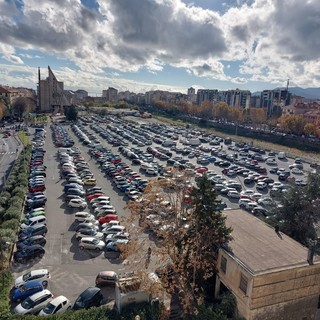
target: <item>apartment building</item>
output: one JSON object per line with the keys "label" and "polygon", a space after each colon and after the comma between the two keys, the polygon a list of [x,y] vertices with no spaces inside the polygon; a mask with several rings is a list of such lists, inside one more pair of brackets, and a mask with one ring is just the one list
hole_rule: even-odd
{"label": "apartment building", "polygon": [[219,101],[218,98],[218,90],[216,89],[198,89],[197,94],[197,104],[200,105],[204,102],[208,101],[211,102],[215,102]]}
{"label": "apartment building", "polygon": [[227,225],[233,228],[232,237],[233,239],[226,248],[220,249],[217,266],[219,272],[216,280],[215,295],[217,297],[226,291],[230,291],[236,296],[238,313],[247,320],[315,320],[320,318],[320,257],[311,255],[310,250],[284,234],[275,230],[254,216],[240,209],[226,211]]}
{"label": "apartment building", "polygon": [[221,101],[225,102],[230,106],[235,106],[244,108],[248,109],[250,105],[251,93],[250,91],[246,90],[234,89],[236,90],[219,91],[218,96],[218,100]]}
{"label": "apartment building", "polygon": [[114,103],[118,101],[118,90],[112,87],[110,87],[106,90],[103,90],[102,93],[102,97],[106,99],[106,101],[108,101]]}

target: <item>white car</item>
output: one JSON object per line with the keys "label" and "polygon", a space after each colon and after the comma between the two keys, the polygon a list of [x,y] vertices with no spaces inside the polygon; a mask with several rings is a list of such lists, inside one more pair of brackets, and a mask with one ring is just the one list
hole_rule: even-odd
{"label": "white car", "polygon": [[42,291],[34,294],[27,298],[21,303],[15,307],[13,312],[15,313],[22,314],[35,314],[45,307],[53,298],[53,294],[48,290],[44,290]]}
{"label": "white car", "polygon": [[83,211],[82,211],[75,213],[75,222],[82,222],[87,219],[89,218],[91,220],[95,220],[95,217],[91,214],[87,212]]}
{"label": "white car", "polygon": [[259,200],[257,201],[259,205],[267,206],[272,204],[275,202],[271,199],[273,198],[266,197],[264,198],[257,199]]}
{"label": "white car", "polygon": [[66,298],[67,297],[61,295],[57,297],[52,300],[43,308],[39,314],[40,315],[50,315],[64,312],[71,309],[71,304],[70,300]]}
{"label": "white car", "polygon": [[291,169],[291,173],[293,174],[302,175],[303,173],[303,171],[299,169],[294,167],[294,168]]}
{"label": "white car", "polygon": [[93,205],[93,204],[98,203],[102,201],[110,201],[110,197],[106,196],[101,196],[96,198],[95,198],[90,201],[90,204]]}
{"label": "white car", "polygon": [[105,247],[105,242],[96,238],[92,237],[83,237],[79,242],[79,247],[81,250],[86,249],[94,250],[99,251],[103,250]]}
{"label": "white car", "polygon": [[87,205],[86,201],[85,201],[81,199],[71,199],[68,204],[68,206],[72,208],[77,208],[84,209],[88,206]]}
{"label": "white car", "polygon": [[113,226],[112,226],[108,228],[103,229],[102,232],[106,235],[111,234],[115,234],[120,232],[124,232],[125,231],[125,227],[120,225],[115,225]]}
{"label": "white car", "polygon": [[92,208],[94,209],[99,208],[105,205],[110,205],[110,201],[108,200],[102,200],[104,201],[97,202],[92,204]]}
{"label": "white car", "polygon": [[153,168],[147,168],[146,170],[146,174],[151,175],[157,175],[158,174],[157,171]]}
{"label": "white car", "polygon": [[227,196],[230,198],[239,199],[240,197],[240,193],[238,191],[232,190],[228,192]]}
{"label": "white car", "polygon": [[265,190],[267,188],[267,184],[264,182],[260,182],[262,181],[258,182],[256,185],[256,188],[260,190]]}
{"label": "white car", "polygon": [[131,200],[135,201],[141,197],[142,195],[142,193],[136,190],[133,191],[132,191],[128,194],[128,198]]}
{"label": "white car", "polygon": [[93,229],[80,229],[76,234],[76,238],[78,241],[82,239],[84,237],[93,237],[99,239],[103,239],[104,235],[102,232],[98,232],[96,229],[92,228]]}
{"label": "white car", "polygon": [[109,205],[104,205],[95,209],[94,210],[94,214],[99,214],[108,210],[115,210],[115,209],[112,205],[108,204]]}
{"label": "white car", "polygon": [[107,243],[112,242],[119,240],[129,240],[129,233],[124,233],[120,232],[115,234],[110,234],[106,235],[105,240],[106,245]]}
{"label": "white car", "polygon": [[252,201],[256,201],[261,198],[262,198],[263,195],[260,193],[257,192],[253,194],[251,198],[254,200]]}
{"label": "white car", "polygon": [[51,279],[51,276],[48,270],[49,269],[36,269],[38,270],[33,270],[29,272],[24,274],[16,279],[15,282],[15,287],[18,288],[25,284],[26,282],[34,280],[41,281],[42,284],[45,288],[48,284],[48,280]]}
{"label": "white car", "polygon": [[115,225],[120,225],[120,221],[116,220],[112,220],[108,223],[105,223],[101,225],[102,229],[107,229]]}
{"label": "white car", "polygon": [[250,199],[245,198],[241,198],[238,203],[240,207],[241,208],[245,208],[246,204],[250,203],[251,202],[253,201]]}
{"label": "white car", "polygon": [[269,158],[266,160],[266,164],[273,165],[277,164],[277,162],[275,158]]}
{"label": "white car", "polygon": [[255,192],[255,191],[251,189],[246,189],[248,190],[244,190],[240,192],[240,195],[248,196],[252,196]]}
{"label": "white car", "polygon": [[254,201],[247,203],[244,208],[249,211],[251,212],[254,208],[258,206],[258,203],[256,202],[252,202]]}

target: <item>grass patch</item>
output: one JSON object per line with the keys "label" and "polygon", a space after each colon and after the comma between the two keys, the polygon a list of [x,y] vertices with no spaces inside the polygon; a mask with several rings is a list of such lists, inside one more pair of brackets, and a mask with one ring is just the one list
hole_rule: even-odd
{"label": "grass patch", "polygon": [[30,142],[29,138],[24,131],[19,131],[18,134],[18,136],[23,145],[26,146],[30,144]]}

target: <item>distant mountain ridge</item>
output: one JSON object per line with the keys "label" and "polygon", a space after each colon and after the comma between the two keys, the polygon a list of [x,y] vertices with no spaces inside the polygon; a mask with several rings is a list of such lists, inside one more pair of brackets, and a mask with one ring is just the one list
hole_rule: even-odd
{"label": "distant mountain ridge", "polygon": [[[289,91],[291,94],[303,97],[307,99],[320,99],[320,88],[309,88],[293,87],[289,87]],[[256,96],[261,94],[261,92],[255,92],[251,95]],[[279,88],[274,88],[277,89],[285,89],[285,87],[281,87]]]}

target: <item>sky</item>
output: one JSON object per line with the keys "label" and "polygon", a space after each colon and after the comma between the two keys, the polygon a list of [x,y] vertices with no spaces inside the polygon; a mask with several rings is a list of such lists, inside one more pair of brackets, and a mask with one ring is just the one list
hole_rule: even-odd
{"label": "sky", "polygon": [[49,65],[59,80],[64,82],[65,88],[72,90],[83,89],[98,97],[107,87],[114,87],[121,91],[143,92],[153,90],[164,90],[186,92],[188,87],[224,90],[239,88],[253,92],[284,86],[290,78],[290,86],[311,87],[320,87],[320,0],[43,0],[0,0],[0,84],[18,87],[37,88],[37,69],[41,67],[41,79],[47,78]]}

